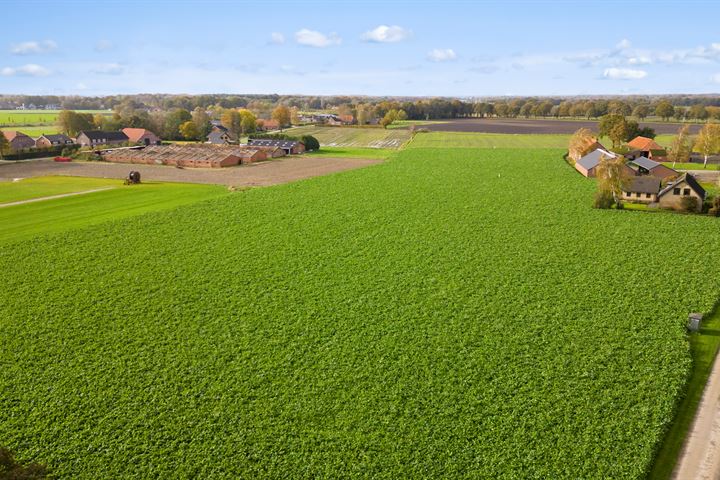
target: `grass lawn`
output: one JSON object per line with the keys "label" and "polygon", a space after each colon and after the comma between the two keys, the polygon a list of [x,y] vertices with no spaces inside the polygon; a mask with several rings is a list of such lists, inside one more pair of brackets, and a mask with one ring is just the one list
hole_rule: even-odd
{"label": "grass lawn", "polygon": [[[0,244],[32,238],[41,234],[67,231],[112,220],[125,218],[147,212],[169,209],[211,198],[216,198],[227,194],[227,190],[222,186],[170,183],[159,183],[153,182],[130,186],[126,186],[117,180],[107,180],[119,188],[81,195],[14,206],[0,208]],[[30,194],[36,196],[41,192],[59,192],[57,185],[44,186],[39,185],[35,188],[4,193],[5,200],[28,198]],[[100,179],[81,179],[77,182],[67,188],[86,190],[103,186]],[[0,193],[7,185],[0,182]]]}
{"label": "grass lawn", "polygon": [[567,149],[570,135],[522,134],[499,134],[460,132],[430,132],[426,133],[417,133],[412,141],[407,147],[412,148],[521,148],[525,149],[546,148],[560,148]]}
{"label": "grass lawn", "polygon": [[[48,125],[56,123],[60,110],[0,110],[0,126],[13,128],[17,126],[28,125]],[[79,113],[86,113],[106,115],[107,116],[112,115],[112,111],[104,110],[100,111],[96,110],[75,110]]]}
{"label": "grass lawn", "polygon": [[[705,167],[703,167],[703,164],[697,163],[676,163],[674,167],[677,170],[720,170],[720,164],[709,164]],[[673,162],[661,162],[668,167],[673,168]]]}
{"label": "grass lawn", "polygon": [[391,149],[372,148],[350,147],[322,147],[319,151],[307,152],[304,155],[316,157],[343,158],[354,158],[377,159],[387,159],[393,155],[397,154],[397,150]]}
{"label": "grass lawn", "polygon": [[16,182],[0,182],[0,204],[67,193],[91,190],[108,186],[123,186],[122,180],[63,176],[49,176],[43,177],[26,178]]}
{"label": "grass lawn", "polygon": [[7,130],[14,131],[19,131],[31,137],[35,138],[40,136],[44,134],[52,134],[59,133],[59,128],[54,124],[51,124],[43,126],[19,126],[11,127],[7,126],[0,128],[0,130],[7,131]]}
{"label": "grass lawn", "polygon": [[374,148],[397,149],[407,142],[411,137],[411,132],[406,129],[395,129],[344,127],[322,127],[308,126],[306,127],[297,127],[285,130],[284,133],[297,136],[306,135],[311,135],[317,138],[322,147],[333,147]]}
{"label": "grass lawn", "polygon": [[684,397],[679,403],[676,416],[667,434],[657,455],[653,470],[649,476],[650,480],[666,480],[670,478],[700,402],[720,345],[720,308],[716,307],[713,313],[705,318],[699,332],[690,334],[690,349],[693,361],[692,369],[686,388]]}

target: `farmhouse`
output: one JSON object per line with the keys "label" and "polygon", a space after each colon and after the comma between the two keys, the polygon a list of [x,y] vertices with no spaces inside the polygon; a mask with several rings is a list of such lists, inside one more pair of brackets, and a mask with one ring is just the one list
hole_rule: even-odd
{"label": "farmhouse", "polygon": [[71,145],[74,143],[71,138],[63,134],[44,134],[35,140],[35,146],[38,148],[45,148],[58,146]]}
{"label": "farmhouse", "polygon": [[121,130],[128,138],[131,143],[135,143],[142,144],[147,146],[152,145],[161,145],[161,139],[156,135],[152,132],[146,129],[140,128],[125,128]]}
{"label": "farmhouse", "polygon": [[2,131],[3,135],[5,136],[9,143],[11,150],[15,151],[24,149],[35,148],[35,142],[32,138],[25,134],[21,132],[17,131]]}
{"label": "farmhouse", "polygon": [[591,152],[576,161],[575,168],[585,177],[596,177],[596,167],[599,165],[602,158],[606,158],[613,159],[617,157],[617,155],[601,148],[597,148]]}
{"label": "farmhouse", "polygon": [[207,137],[207,143],[218,145],[228,145],[232,142],[231,138],[229,134],[225,129],[225,131],[218,129],[219,130],[214,130],[209,133]]}
{"label": "farmhouse", "polygon": [[119,144],[128,142],[129,140],[126,134],[121,131],[83,131],[76,137],[76,143],[86,147],[90,146]]}
{"label": "farmhouse", "polygon": [[278,121],[276,120],[271,119],[268,119],[264,120],[260,120],[258,124],[261,130],[278,130],[280,129],[280,125]]}
{"label": "farmhouse", "polygon": [[262,139],[261,139],[248,139],[248,145],[255,146],[282,148],[286,154],[302,154],[305,150],[305,146],[302,142],[291,140]]}
{"label": "farmhouse", "polygon": [[695,210],[700,213],[706,195],[705,191],[692,174],[686,173],[673,182],[669,182],[658,194],[658,202],[660,207],[677,210],[685,210],[686,204],[688,198],[694,198],[696,202]]}
{"label": "farmhouse", "polygon": [[628,166],[634,171],[636,175],[648,175],[663,179],[669,179],[678,176],[678,172],[646,157],[642,156],[628,162]]}
{"label": "farmhouse", "polygon": [[637,136],[627,144],[631,151],[626,156],[631,160],[643,156],[650,159],[664,159],[667,155],[666,150],[652,139],[647,137]]}
{"label": "farmhouse", "polygon": [[636,176],[627,180],[623,186],[622,200],[627,202],[648,204],[657,202],[657,197],[660,190],[661,182],[660,178],[652,176]]}

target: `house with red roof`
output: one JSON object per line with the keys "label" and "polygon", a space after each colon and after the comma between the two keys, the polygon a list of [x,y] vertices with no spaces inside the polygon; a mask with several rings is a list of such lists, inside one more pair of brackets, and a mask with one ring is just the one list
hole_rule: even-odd
{"label": "house with red roof", "polygon": [[146,129],[140,128],[125,128],[121,130],[128,138],[130,143],[137,143],[147,145],[161,145],[161,139],[156,135],[152,132]]}
{"label": "house with red roof", "polygon": [[18,131],[3,131],[2,133],[8,141],[12,151],[16,151],[26,149],[35,148],[35,140],[23,133]]}

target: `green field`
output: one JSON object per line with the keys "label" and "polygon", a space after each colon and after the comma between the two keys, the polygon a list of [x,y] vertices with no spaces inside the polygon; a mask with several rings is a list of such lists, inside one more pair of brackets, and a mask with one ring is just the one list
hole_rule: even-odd
{"label": "green field", "polygon": [[88,178],[81,177],[50,176],[46,177],[41,177],[27,178],[14,182],[0,182],[0,204],[56,195],[74,192],[78,192],[97,189],[109,186],[121,186],[123,182],[116,179]]}
{"label": "green field", "polygon": [[526,149],[549,148],[562,148],[566,149],[571,135],[554,135],[520,134],[515,135],[482,133],[448,132],[428,132],[426,133],[417,133],[410,144],[411,148],[519,148]]}
{"label": "green field", "polygon": [[[563,149],[420,148],[419,138],[393,160],[360,170],[234,194],[210,201],[4,246],[0,253],[4,284],[0,298],[0,439],[23,459],[45,462],[62,478],[470,478],[637,479],[647,473],[690,369],[690,352],[684,326],[688,311],[710,311],[720,293],[717,254],[720,231],[716,218],[591,209],[594,183],[580,178],[562,159]],[[667,255],[681,237],[683,256]]]}
{"label": "green field", "polygon": [[307,126],[305,127],[296,127],[285,131],[287,134],[296,136],[309,135],[315,136],[323,147],[342,147],[379,148],[398,149],[411,138],[411,132],[406,129],[363,128],[347,127],[323,127]]}
{"label": "green field", "polygon": [[0,244],[10,243],[33,238],[41,234],[63,232],[112,220],[124,219],[143,213],[169,209],[207,199],[215,198],[228,194],[224,187],[209,185],[181,184],[151,182],[126,187],[121,180],[112,180],[70,177],[46,177],[35,179],[27,179],[16,183],[0,182],[0,203],[4,203],[66,193],[90,190],[114,185],[118,188],[80,195],[0,208]]}
{"label": "green field", "polygon": [[305,155],[316,157],[343,158],[355,158],[378,159],[384,160],[394,156],[398,151],[394,149],[351,147],[322,147],[319,151],[305,152]]}
{"label": "green field", "polygon": [[[60,110],[0,110],[0,127],[11,127],[33,125],[54,125],[57,121]],[[111,115],[112,111],[104,110],[100,111],[94,110],[76,110],[76,112],[83,113],[87,113],[107,115]]]}

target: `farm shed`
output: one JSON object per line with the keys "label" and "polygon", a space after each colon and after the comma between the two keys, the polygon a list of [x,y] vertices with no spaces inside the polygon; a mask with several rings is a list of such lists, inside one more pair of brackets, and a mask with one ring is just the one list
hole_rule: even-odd
{"label": "farm shed", "polygon": [[575,168],[584,176],[589,178],[596,176],[596,167],[599,165],[602,158],[608,158],[613,159],[617,157],[614,153],[598,148],[589,153],[576,161]]}
{"label": "farm shed", "polygon": [[126,134],[121,131],[101,131],[81,131],[76,139],[76,143],[77,143],[85,147],[90,146],[119,144],[128,142],[129,140]]}
{"label": "farm shed", "polygon": [[35,148],[36,144],[34,139],[23,133],[18,131],[3,131],[2,133],[8,141],[10,145],[10,149],[14,151],[24,149]]}
{"label": "farm shed", "polygon": [[118,149],[106,153],[104,157],[107,161],[122,163],[160,165],[176,166],[192,168],[223,168],[265,160],[267,156],[266,152],[258,149],[252,149],[235,146],[213,146],[205,144],[185,145],[152,146],[141,149]]}
{"label": "farm shed", "polygon": [[661,182],[660,178],[649,176],[636,176],[627,180],[623,186],[622,199],[627,202],[648,204],[657,202],[657,196],[660,190]]}
{"label": "farm shed", "polygon": [[661,208],[665,208],[677,210],[682,210],[684,207],[683,203],[685,198],[695,198],[697,201],[697,211],[700,212],[707,193],[697,181],[693,175],[686,173],[676,180],[667,184],[658,194],[658,202]]}
{"label": "farm shed", "polygon": [[244,164],[267,160],[268,154],[266,151],[253,149],[238,149],[237,153],[241,160],[240,163]]}
{"label": "farm shed", "polygon": [[281,148],[287,155],[294,154],[302,154],[305,150],[305,145],[301,142],[293,140],[262,139],[249,139],[247,144],[254,147],[256,146]]}
{"label": "farm shed", "polygon": [[63,134],[44,134],[35,140],[35,146],[38,148],[45,148],[57,146],[70,145],[74,144],[73,140],[69,137]]}
{"label": "farm shed", "polygon": [[156,135],[152,132],[146,129],[140,128],[125,128],[121,130],[128,138],[131,143],[136,143],[143,144],[147,146],[152,145],[161,145],[161,139]]}
{"label": "farm shed", "polygon": [[664,159],[667,155],[666,150],[652,139],[641,136],[636,137],[627,144],[631,151],[627,154],[631,160],[643,156],[652,159],[654,158],[659,159]]}
{"label": "farm shed", "polygon": [[648,175],[660,178],[661,179],[669,179],[678,176],[678,172],[655,161],[643,156],[642,156],[628,162],[628,166],[634,171],[636,175]]}

